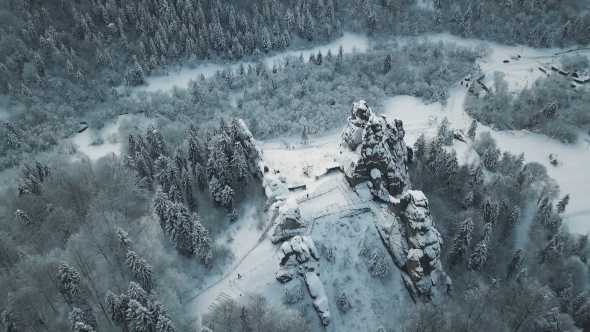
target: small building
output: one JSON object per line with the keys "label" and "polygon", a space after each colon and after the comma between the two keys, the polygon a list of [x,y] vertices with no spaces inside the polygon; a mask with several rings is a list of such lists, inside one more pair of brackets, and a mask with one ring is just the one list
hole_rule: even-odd
{"label": "small building", "polygon": [[573,79],[573,81],[580,84],[584,84],[590,82],[590,76],[581,76],[581,75]]}

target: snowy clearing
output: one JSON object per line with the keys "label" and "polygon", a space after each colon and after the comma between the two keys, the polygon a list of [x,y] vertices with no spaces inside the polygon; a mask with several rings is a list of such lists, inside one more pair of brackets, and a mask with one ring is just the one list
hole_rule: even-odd
{"label": "snowy clearing", "polygon": [[[195,80],[203,74],[206,78],[214,75],[217,71],[221,71],[228,68],[235,70],[239,67],[240,63],[236,63],[229,65],[222,65],[203,62],[194,69],[184,67],[179,71],[171,71],[169,76],[163,76],[147,77],[147,85],[134,88],[135,91],[149,91],[151,92],[160,90],[164,91],[171,90],[174,86],[183,87],[187,87],[190,80]],[[327,44],[314,47],[310,49],[294,51],[292,50],[274,53],[272,55],[263,57],[267,64],[271,64],[282,59],[287,56],[298,56],[302,53],[307,60],[310,53],[316,54],[321,51],[325,55],[330,49],[333,54],[337,53],[341,44],[345,53],[354,52],[354,50],[362,52],[367,49],[368,40],[367,36],[357,34],[348,32],[345,32],[342,37],[338,38]],[[244,67],[257,64],[253,62],[243,62]]]}

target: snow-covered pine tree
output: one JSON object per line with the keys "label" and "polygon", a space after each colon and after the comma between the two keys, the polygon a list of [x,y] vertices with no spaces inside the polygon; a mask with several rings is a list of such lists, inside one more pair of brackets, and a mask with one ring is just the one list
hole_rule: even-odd
{"label": "snow-covered pine tree", "polygon": [[471,124],[467,133],[467,137],[471,139],[471,140],[475,140],[477,128],[477,121],[475,120],[473,120]]}
{"label": "snow-covered pine tree", "polygon": [[363,256],[365,255],[367,250],[366,243],[366,238],[364,237],[363,236],[359,242],[358,246],[357,253],[359,256]]}
{"label": "snow-covered pine tree", "polygon": [[564,195],[559,201],[557,205],[557,213],[559,214],[564,213],[567,206],[569,202],[570,198],[569,194]]}
{"label": "snow-covered pine tree", "polygon": [[194,104],[201,102],[204,98],[204,92],[202,87],[198,82],[194,81],[195,82],[192,82],[190,90],[191,102]]}
{"label": "snow-covered pine tree", "polygon": [[384,68],[384,72],[387,73],[391,70],[392,64],[391,52],[388,52],[385,59]]}
{"label": "snow-covered pine tree", "polygon": [[547,225],[551,217],[553,210],[553,205],[551,201],[550,202],[548,197],[545,197],[541,202],[534,217],[534,220],[545,226]]}
{"label": "snow-covered pine tree", "polygon": [[84,321],[85,315],[84,317],[84,313],[81,309],[74,307],[72,311],[70,313],[68,318],[69,318],[71,325],[72,331],[75,332],[93,332],[95,331],[92,326],[91,326]]}
{"label": "snow-covered pine tree", "polygon": [[238,184],[242,185],[246,184],[248,177],[248,167],[244,151],[240,142],[236,141],[234,145],[234,152],[233,157],[231,162],[233,175],[234,179],[238,182]]}
{"label": "snow-covered pine tree", "polygon": [[194,253],[198,262],[207,266],[210,265],[213,258],[212,246],[212,242],[208,230],[202,225],[200,217],[196,214],[193,213],[192,218],[194,227],[193,232],[193,241]]}
{"label": "snow-covered pine tree", "polygon": [[506,222],[500,241],[505,241],[515,228],[519,218],[521,210],[518,206],[514,206]]}
{"label": "snow-covered pine tree", "polygon": [[376,332],[387,332],[385,328],[384,329],[383,325],[381,325],[377,328]]}
{"label": "snow-covered pine tree", "polygon": [[541,252],[539,256],[540,262],[541,264],[548,263],[552,261],[557,258],[557,254],[563,252],[564,244],[562,235],[558,233],[553,236],[549,242]]}
{"label": "snow-covered pine tree", "polygon": [[132,281],[131,281],[128,286],[127,293],[129,300],[133,300],[137,301],[141,304],[146,306],[149,300],[149,295],[139,284]]}
{"label": "snow-covered pine tree", "polygon": [[132,332],[153,332],[155,325],[155,319],[147,308],[137,301],[132,299],[129,302],[127,311],[126,315],[126,319],[129,323]]}
{"label": "snow-covered pine tree", "polygon": [[225,185],[220,194],[221,196],[221,206],[225,207],[228,211],[229,211],[233,210],[234,201],[234,197],[235,193],[233,189],[229,185]]}
{"label": "snow-covered pine tree", "polygon": [[462,201],[461,204],[461,208],[465,210],[473,206],[474,202],[474,193],[471,189],[466,195]]}
{"label": "snow-covered pine tree", "polygon": [[350,307],[350,303],[347,296],[346,292],[342,292],[340,296],[338,297],[337,304],[338,309],[342,311],[342,312],[346,312]]}
{"label": "snow-covered pine tree", "polygon": [[459,231],[454,241],[453,247],[449,254],[449,263],[452,265],[456,265],[460,260],[467,250],[470,244],[472,239],[472,234],[474,225],[471,218],[467,218],[462,222],[460,226]]}
{"label": "snow-covered pine tree", "polygon": [[524,257],[524,253],[523,249],[519,248],[513,255],[513,256],[507,268],[507,275],[506,277],[507,279],[511,277],[515,274],[517,270],[520,266]]}
{"label": "snow-covered pine tree", "polygon": [[272,49],[272,44],[270,36],[268,31],[265,26],[263,28],[260,35],[261,37],[260,44],[262,48],[262,50],[266,53]]}
{"label": "snow-covered pine tree", "polygon": [[309,10],[308,10],[305,16],[305,37],[310,41],[312,41],[314,37],[315,33],[314,23],[312,15],[311,15]]}
{"label": "snow-covered pine tree", "polygon": [[372,276],[375,277],[387,278],[389,275],[389,263],[386,258],[383,258],[379,250],[375,248],[370,257],[369,261],[368,266]]}
{"label": "snow-covered pine tree", "polygon": [[124,305],[121,300],[122,299],[110,291],[107,291],[106,298],[107,310],[110,318],[116,325],[123,326],[125,323],[126,309]]}
{"label": "snow-covered pine tree", "polygon": [[177,331],[172,321],[167,317],[162,315],[158,315],[156,321],[157,321],[155,331],[160,332],[175,332]]}
{"label": "snow-covered pine tree", "polygon": [[516,276],[515,281],[517,284],[522,285],[525,283],[528,275],[528,270],[527,268],[523,268]]}
{"label": "snow-covered pine tree", "polygon": [[551,119],[552,118],[555,116],[557,108],[557,103],[556,101],[552,101],[546,105],[542,111],[542,112],[546,117]]}
{"label": "snow-covered pine tree", "polygon": [[[302,117],[300,121],[300,127],[301,139],[303,144],[307,144],[309,138],[308,135],[309,131],[307,119],[306,117]],[[305,79],[303,82],[304,86],[305,84]],[[302,93],[303,91],[303,86],[302,88]]]}
{"label": "snow-covered pine tree", "polygon": [[413,148],[414,153],[413,157],[414,161],[423,162],[426,155],[426,139],[424,134],[421,134],[417,139],[413,145],[414,149]]}
{"label": "snow-covered pine tree", "polygon": [[152,266],[147,263],[144,259],[139,257],[134,251],[129,250],[126,255],[126,264],[128,268],[131,272],[135,279],[139,281],[143,289],[149,293],[155,287],[155,283]]}
{"label": "snow-covered pine tree", "polygon": [[488,249],[488,241],[485,240],[487,239],[483,239],[477,243],[471,254],[470,258],[468,262],[468,268],[474,270],[480,270],[483,265],[487,259],[489,254]]}

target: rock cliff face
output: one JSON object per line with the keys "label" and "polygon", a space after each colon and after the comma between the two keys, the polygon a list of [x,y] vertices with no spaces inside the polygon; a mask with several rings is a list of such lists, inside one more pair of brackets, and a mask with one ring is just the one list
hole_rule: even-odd
{"label": "rock cliff face", "polygon": [[402,122],[394,119],[393,124],[388,122],[386,116],[377,116],[367,107],[366,102],[362,100],[358,103],[354,103],[351,116],[348,120],[348,124],[344,131],[341,146],[342,157],[341,162],[347,180],[352,187],[369,180],[369,187],[374,196],[385,202],[389,201],[389,196],[397,196],[411,188],[406,164],[408,159],[408,151],[403,139],[405,134]]}
{"label": "rock cliff face", "polygon": [[421,191],[411,190],[407,166],[408,160],[408,150],[403,139],[405,134],[402,122],[396,119],[390,121],[384,116],[376,116],[363,100],[353,104],[352,114],[342,136],[340,163],[351,188],[366,182],[375,200],[387,203],[391,215],[375,219],[375,224],[384,243],[396,264],[402,271],[406,286],[415,299],[423,295],[431,297],[442,291],[450,289],[451,281],[444,271],[439,258],[443,241],[435,226],[429,211],[428,200]]}

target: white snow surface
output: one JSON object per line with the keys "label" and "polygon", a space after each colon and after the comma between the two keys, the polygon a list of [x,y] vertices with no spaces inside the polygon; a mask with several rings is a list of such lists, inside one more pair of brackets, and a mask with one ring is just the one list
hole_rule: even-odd
{"label": "white snow surface", "polygon": [[[112,143],[108,141],[109,136],[118,138],[119,126],[124,121],[130,121],[134,123],[139,127],[151,125],[155,123],[155,118],[149,118],[139,115],[124,114],[126,115],[120,115],[114,120],[107,124],[102,128],[98,130],[92,127],[92,123],[84,132],[75,134],[67,139],[77,147],[77,151],[89,157],[90,159],[95,160],[112,153],[116,154],[120,154],[121,144],[120,142]],[[105,143],[98,145],[90,145],[94,138],[102,138]],[[74,156],[73,160],[79,160],[80,156],[79,154]]]}
{"label": "white snow surface", "polygon": [[[197,80],[202,75],[209,77],[213,75],[217,72],[229,68],[236,70],[239,66],[240,62],[229,65],[222,65],[203,61],[195,69],[183,68],[179,71],[170,71],[169,76],[156,76],[146,78],[147,85],[134,88],[135,91],[156,91],[160,90],[164,91],[171,90],[175,85],[183,88],[187,87],[190,80]],[[327,44],[314,47],[310,49],[294,51],[292,50],[271,53],[271,55],[263,57],[264,61],[269,65],[282,59],[287,56],[298,56],[302,53],[306,60],[311,53],[317,54],[320,50],[324,56],[330,49],[333,54],[337,54],[341,44],[345,53],[349,53],[355,51],[364,52],[367,48],[368,40],[367,36],[348,32],[344,32],[343,36],[334,40]],[[249,65],[256,66],[255,62],[242,62],[245,67]]]}

